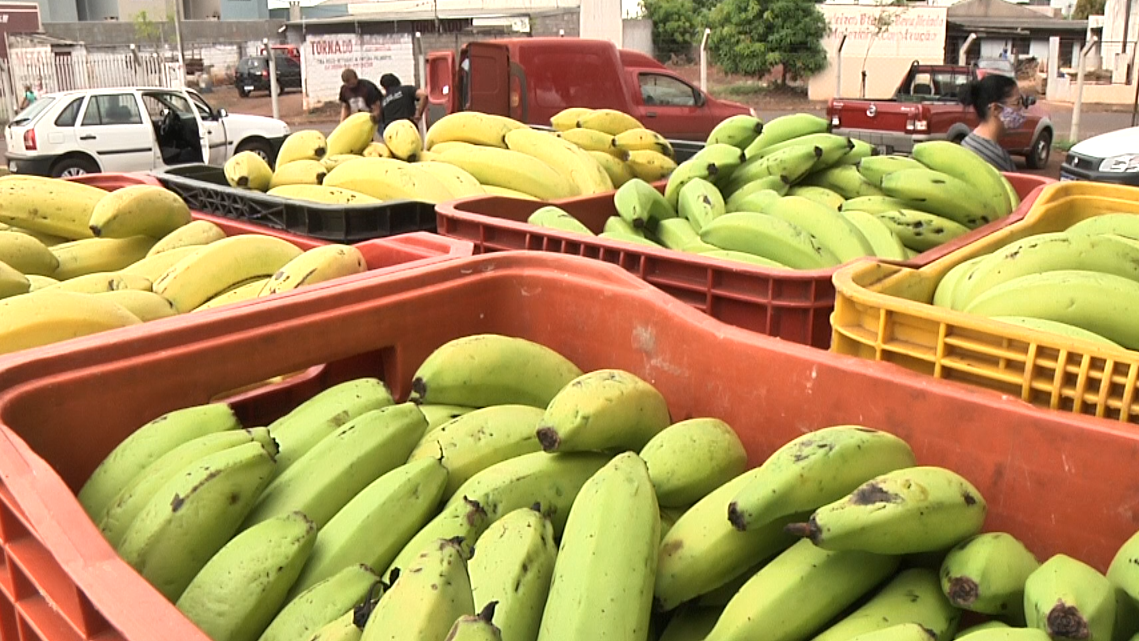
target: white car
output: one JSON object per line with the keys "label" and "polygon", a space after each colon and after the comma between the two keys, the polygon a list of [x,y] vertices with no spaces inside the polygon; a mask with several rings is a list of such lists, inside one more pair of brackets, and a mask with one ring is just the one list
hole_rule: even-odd
{"label": "white car", "polygon": [[1131,127],[1096,136],[1082,141],[1071,147],[1060,170],[1060,180],[1083,180],[1135,186],[1139,186],[1139,127]]}
{"label": "white car", "polygon": [[219,166],[238,151],[254,151],[272,165],[281,143],[289,133],[288,125],[280,120],[258,116],[230,114],[224,109],[213,109],[197,92],[187,89],[148,88],[112,88],[69,91],[45,94],[14,118],[5,128],[8,168],[12,173],[64,177],[89,173],[147,171],[187,163],[206,163]]}

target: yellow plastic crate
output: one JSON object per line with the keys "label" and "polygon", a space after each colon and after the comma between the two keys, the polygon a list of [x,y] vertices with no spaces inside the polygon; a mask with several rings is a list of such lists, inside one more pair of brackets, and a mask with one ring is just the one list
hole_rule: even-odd
{"label": "yellow plastic crate", "polygon": [[1139,213],[1139,188],[1083,182],[1063,182],[1046,187],[1026,218],[919,269],[869,262],[854,263],[835,272],[836,306],[832,318],[831,351],[867,359],[890,362],[920,373],[989,388],[1039,406],[1139,423],[1139,352],[1114,348],[1003,323],[930,305],[937,283],[951,269],[962,262],[1034,234],[1061,231],[1082,220],[1108,212]]}

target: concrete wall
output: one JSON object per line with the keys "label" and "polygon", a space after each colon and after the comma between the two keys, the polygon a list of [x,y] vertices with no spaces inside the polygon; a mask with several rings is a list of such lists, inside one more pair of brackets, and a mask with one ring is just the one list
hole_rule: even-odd
{"label": "concrete wall", "polygon": [[33,0],[39,4],[41,19],[42,22],[60,22],[77,21],[78,17],[77,6],[75,0]]}
{"label": "concrete wall", "polygon": [[625,19],[623,22],[623,48],[639,51],[648,55],[653,56],[654,52],[652,36],[652,21],[648,19]]}
{"label": "concrete wall", "polygon": [[580,35],[584,38],[607,40],[619,47],[623,47],[623,29],[621,0],[581,0],[580,13]]}
{"label": "concrete wall", "polygon": [[[1101,104],[1128,105],[1132,104],[1135,94],[1135,85],[1123,84],[1090,84],[1085,80],[1083,99],[1084,104],[1094,103]],[[1048,96],[1049,100],[1074,103],[1077,95],[1077,78],[1065,75],[1059,78],[1049,77]]]}
{"label": "concrete wall", "polygon": [[323,103],[337,101],[341,85],[340,74],[343,69],[351,67],[362,77],[376,81],[384,73],[394,73],[405,82],[411,82],[417,75],[411,35],[406,33],[394,34],[370,34],[360,35],[349,34],[308,34],[302,51],[302,71],[304,79],[304,105],[307,110]]}
{"label": "concrete wall", "polygon": [[223,21],[234,20],[265,20],[269,18],[269,12],[267,0],[221,0],[221,18]]}
{"label": "concrete wall", "polygon": [[[184,44],[200,43],[205,45],[223,43],[241,43],[260,40],[267,37],[274,41],[278,38],[277,29],[283,25],[284,21],[207,21],[185,20],[182,26]],[[138,41],[134,23],[120,21],[103,22],[73,22],[44,24],[47,35],[67,40],[108,45],[129,44]],[[173,24],[166,22],[156,25],[161,30],[163,39],[168,42],[175,42]]]}
{"label": "concrete wall", "polygon": [[188,20],[197,20],[220,19],[221,13],[221,0],[185,0],[183,16]]}
{"label": "concrete wall", "polygon": [[[582,35],[580,20],[580,12],[578,8],[572,8],[557,12],[546,12],[530,15],[530,35],[534,37],[553,37],[558,36],[560,30],[564,31],[564,37],[577,37]],[[526,34],[515,34],[523,37]]]}

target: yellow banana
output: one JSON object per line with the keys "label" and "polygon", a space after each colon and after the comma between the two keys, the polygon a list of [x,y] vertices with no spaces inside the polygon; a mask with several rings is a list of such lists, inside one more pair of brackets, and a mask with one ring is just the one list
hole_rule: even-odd
{"label": "yellow banana", "polygon": [[415,165],[436,177],[448,190],[455,198],[479,195],[483,195],[487,193],[483,186],[472,176],[466,171],[455,165],[435,160],[426,161],[422,160]]}
{"label": "yellow banana", "polygon": [[0,299],[27,293],[31,288],[31,283],[26,276],[6,263],[0,261]]}
{"label": "yellow banana", "polygon": [[570,180],[544,162],[520,152],[492,147],[473,146],[448,151],[440,156],[440,161],[456,165],[471,174],[483,185],[494,185],[522,192],[544,200],[560,199],[578,195],[578,190]]}
{"label": "yellow banana", "polygon": [[93,235],[89,227],[90,216],[99,201],[108,194],[105,190],[75,182],[32,176],[9,175],[0,178],[0,221],[33,232],[73,239],[91,238]]}
{"label": "yellow banana", "polygon": [[612,183],[614,188],[619,188],[627,182],[636,177],[630,167],[622,160],[606,152],[590,150],[588,153],[602,168],[608,175]]}
{"label": "yellow banana", "polygon": [[370,142],[362,153],[362,157],[377,158],[393,158],[394,155],[384,142]]}
{"label": "yellow banana", "polygon": [[453,196],[443,183],[432,174],[417,167],[416,165],[393,159],[377,158],[363,158],[339,166],[325,178],[324,185],[346,189],[368,195],[383,201],[405,199],[433,203],[437,203],[451,200]]}
{"label": "yellow banana", "polygon": [[411,162],[417,161],[419,155],[423,150],[423,141],[416,125],[409,120],[401,119],[388,124],[385,128],[383,134],[384,143],[395,158]]}
{"label": "yellow banana", "polygon": [[576,128],[578,122],[582,117],[592,113],[593,109],[580,107],[569,107],[555,114],[551,119],[551,125],[555,131],[562,132],[571,129]]}
{"label": "yellow banana", "polygon": [[136,236],[128,238],[92,238],[68,242],[54,246],[50,249],[59,261],[59,266],[51,276],[58,280],[65,280],[90,273],[119,271],[143,259],[155,243],[153,238],[146,236]]}
{"label": "yellow banana", "polygon": [[428,129],[424,146],[426,150],[434,151],[434,146],[439,143],[457,141],[502,148],[506,148],[505,135],[511,130],[527,127],[524,124],[507,117],[470,111],[463,111],[446,115],[435,123]]}
{"label": "yellow banana", "polygon": [[147,253],[148,257],[183,247],[204,245],[226,238],[225,232],[215,224],[206,220],[195,220],[171,232],[157,241]]}
{"label": "yellow banana", "polygon": [[276,158],[275,167],[279,168],[293,161],[306,160],[312,160],[319,161],[325,158],[327,149],[327,142],[324,134],[316,130],[301,130],[290,134],[283,142]]}
{"label": "yellow banana", "polygon": [[154,282],[153,290],[172,302],[180,313],[188,312],[237,283],[254,278],[270,276],[287,263],[301,254],[301,250],[288,242],[277,238],[250,234],[231,237],[206,246],[199,252],[181,260]]}
{"label": "yellow banana", "polygon": [[642,128],[643,126],[637,119],[623,112],[611,109],[597,109],[578,118],[577,126],[581,128],[592,129],[613,135],[617,135],[632,129]]}
{"label": "yellow banana", "polygon": [[435,160],[437,158],[437,154],[441,154],[451,150],[473,146],[472,143],[460,141],[445,141],[436,143],[431,149],[430,153],[436,154]]}
{"label": "yellow banana", "polygon": [[190,210],[180,196],[162,187],[151,185],[132,185],[112,192],[99,201],[92,212],[89,224],[94,236],[110,238],[127,238],[140,235],[159,239],[192,221]]}
{"label": "yellow banana", "polygon": [[654,182],[666,178],[676,169],[677,165],[672,159],[658,152],[650,150],[637,150],[628,153],[625,161],[635,176],[647,182]]}
{"label": "yellow banana", "polygon": [[259,191],[266,191],[269,187],[273,175],[273,171],[262,157],[251,151],[242,151],[232,156],[223,166],[224,175],[231,186]]}
{"label": "yellow banana", "polygon": [[0,301],[0,353],[10,353],[104,331],[139,324],[140,320],[121,306],[102,297],[70,292],[51,292],[39,291],[32,295],[16,296]]}
{"label": "yellow banana", "polygon": [[591,195],[613,190],[612,183],[604,169],[582,149],[551,134],[526,128],[507,133],[506,142],[509,149],[528,155],[545,163],[563,176],[568,177],[581,195]]}
{"label": "yellow banana", "polygon": [[177,312],[169,301],[150,291],[143,291],[132,289],[124,289],[97,294],[99,296],[118,304],[144,322],[177,315]]}
{"label": "yellow banana", "polygon": [[376,124],[373,122],[371,112],[359,112],[353,114],[337,125],[327,138],[327,148],[326,153],[330,155],[349,154],[361,154],[373,140],[376,130]]}
{"label": "yellow banana", "polygon": [[123,290],[150,291],[152,283],[148,278],[135,274],[126,274],[122,272],[96,272],[64,281],[50,287],[49,290],[67,291],[79,293],[94,294]]}
{"label": "yellow banana", "polygon": [[557,135],[567,141],[576,145],[584,150],[602,152],[615,157],[623,157],[624,153],[613,145],[613,135],[590,129],[574,128],[557,133]]}
{"label": "yellow banana", "polygon": [[184,258],[199,251],[202,247],[201,245],[187,245],[157,254],[150,255],[120,270],[118,273],[138,275],[149,279],[152,283],[160,277],[171,267]]}
{"label": "yellow banana", "polygon": [[379,204],[380,200],[361,193],[325,185],[314,185],[295,184],[276,187],[269,191],[268,195],[297,200],[301,200],[325,204],[350,205]]}
{"label": "yellow banana", "polygon": [[314,160],[296,160],[275,170],[269,184],[269,189],[289,185],[320,185],[329,171],[321,162]]}
{"label": "yellow banana", "polygon": [[353,274],[361,273],[367,270],[367,263],[361,252],[353,246],[338,244],[332,244],[311,249],[285,264],[264,284],[260,297],[286,291]]}
{"label": "yellow banana", "polygon": [[28,274],[26,277],[30,284],[29,292],[39,291],[57,283],[61,282],[51,277],[32,274]]}
{"label": "yellow banana", "polygon": [[517,199],[539,202],[541,199],[535,196],[515,190],[500,186],[483,184],[482,187],[487,194]]}
{"label": "yellow banana", "polygon": [[217,295],[190,311],[198,312],[260,297],[261,292],[269,278],[255,278],[239,284]]}
{"label": "yellow banana", "polygon": [[0,231],[0,261],[24,274],[49,275],[55,272],[59,265],[58,260],[48,247],[35,238],[26,234],[10,231]]}
{"label": "yellow banana", "polygon": [[363,155],[351,154],[339,154],[334,156],[325,156],[321,161],[324,166],[330,171],[342,164],[351,160],[358,159],[364,157]]}
{"label": "yellow banana", "polygon": [[674,151],[669,141],[655,131],[644,128],[633,128],[615,135],[612,140],[612,144],[615,148],[628,152],[640,150],[652,150],[671,158],[674,158]]}

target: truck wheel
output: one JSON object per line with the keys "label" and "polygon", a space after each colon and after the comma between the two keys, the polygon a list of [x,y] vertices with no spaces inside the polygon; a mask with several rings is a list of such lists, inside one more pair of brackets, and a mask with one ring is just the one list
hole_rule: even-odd
{"label": "truck wheel", "polygon": [[1047,166],[1050,156],[1052,140],[1052,133],[1045,131],[1040,133],[1034,141],[1030,150],[1026,157],[1026,163],[1029,169],[1042,169]]}

